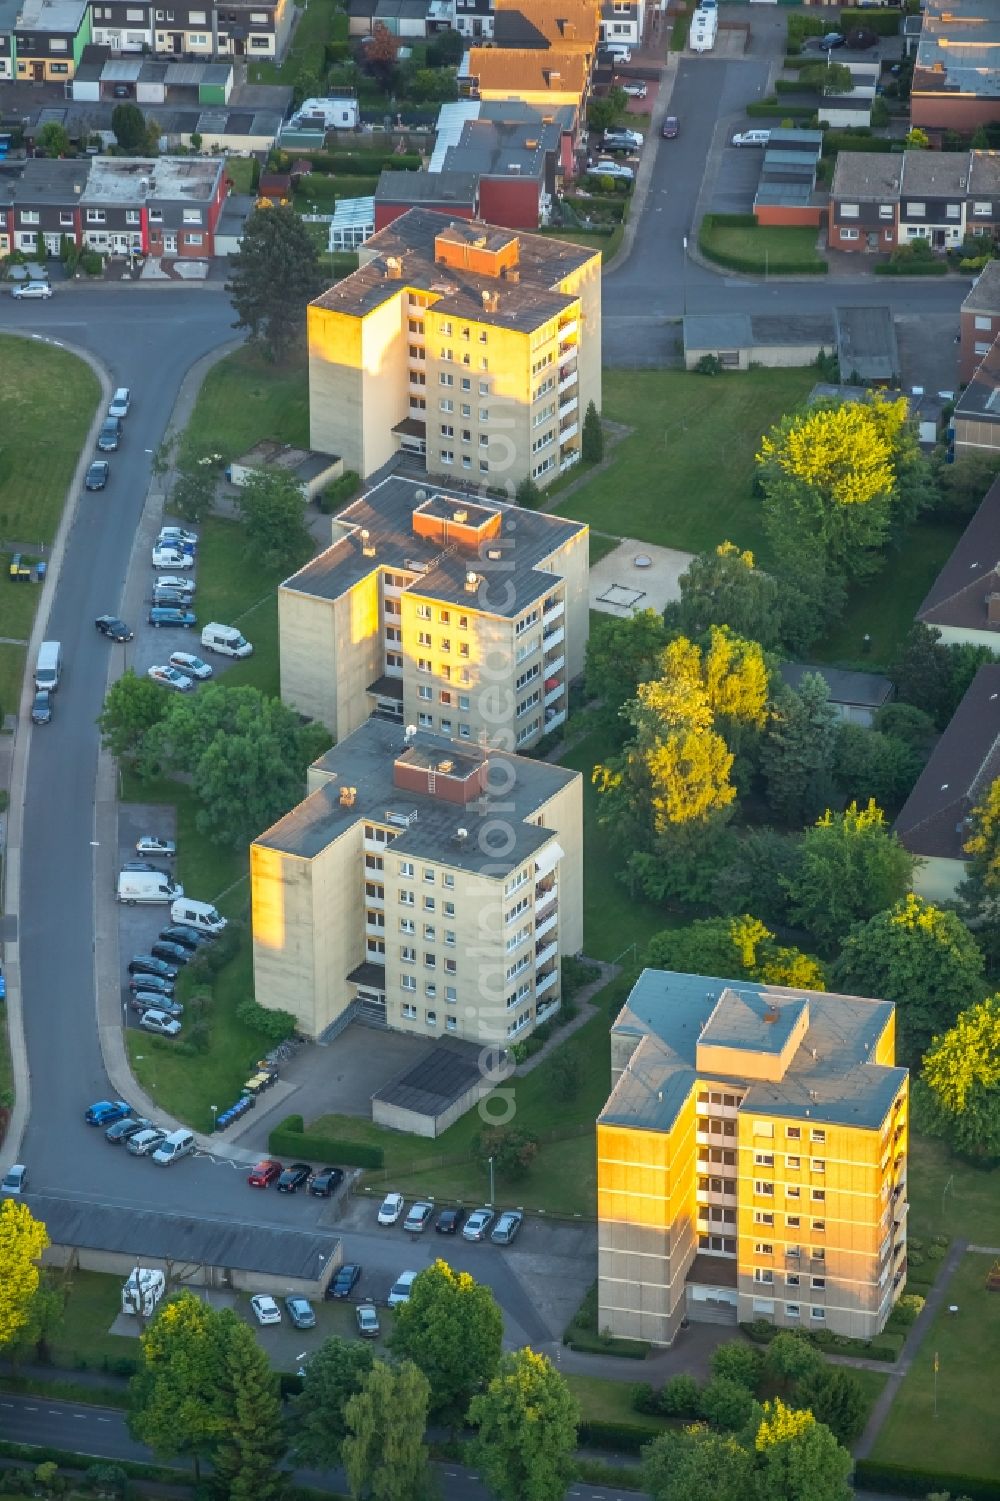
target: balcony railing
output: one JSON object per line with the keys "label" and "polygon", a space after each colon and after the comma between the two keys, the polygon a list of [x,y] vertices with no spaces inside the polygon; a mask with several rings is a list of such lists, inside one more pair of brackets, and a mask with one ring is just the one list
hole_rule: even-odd
{"label": "balcony railing", "polygon": [[565,633],[564,628],[560,626],[544,635],[542,639],[542,644],[545,651],[549,651],[563,642],[565,638]]}
{"label": "balcony railing", "polygon": [[560,459],[559,468],[559,472],[562,473],[567,471],[581,461],[582,454],[580,449],[574,449]]}
{"label": "balcony railing", "polygon": [[561,1000],[556,998],[544,1006],[536,1008],[535,1019],[537,1025],[541,1025],[548,1020],[558,1012],[561,1005]]}
{"label": "balcony railing", "polygon": [[557,981],[559,972],[557,967],[553,967],[552,969],[536,977],[535,992],[537,997],[547,992]]}
{"label": "balcony railing", "polygon": [[545,710],[545,727],[547,732],[551,731],[564,723],[566,719],[566,711],[549,708]]}
{"label": "balcony railing", "polygon": [[560,404],[558,414],[561,419],[568,416],[578,408],[578,400],[576,396],[572,396]]}
{"label": "balcony railing", "polygon": [[563,428],[560,428],[559,435],[560,444],[564,445],[572,440],[577,434],[579,430],[579,425],[575,420]]}
{"label": "balcony railing", "polygon": [[556,703],[565,694],[565,683],[559,682],[552,688],[545,693],[543,701],[546,706]]}
{"label": "balcony railing", "polygon": [[536,971],[550,960],[556,957],[558,953],[558,944],[552,940],[548,942],[536,942],[535,949],[535,961]]}
{"label": "balcony railing", "polygon": [[542,920],[541,923],[536,923],[535,933],[536,939],[542,937],[546,934],[554,930],[558,922],[558,909]]}
{"label": "balcony railing", "polygon": [[548,625],[562,616],[565,612],[565,604],[563,600],[555,600],[551,605],[547,605],[543,610],[542,619],[543,625]]}
{"label": "balcony railing", "polygon": [[551,659],[546,658],[544,665],[544,673],[547,678],[561,671],[565,665],[565,656],[561,653]]}

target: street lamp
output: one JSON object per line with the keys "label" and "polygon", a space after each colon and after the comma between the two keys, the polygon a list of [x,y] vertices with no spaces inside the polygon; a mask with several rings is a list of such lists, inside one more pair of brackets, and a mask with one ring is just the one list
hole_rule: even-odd
{"label": "street lamp", "polygon": [[490,1198],[489,1202],[491,1209],[495,1204],[495,1187],[494,1164],[494,1157],[492,1156],[488,1159],[490,1172]]}
{"label": "street lamp", "polygon": [[213,1103],[210,1107],[213,1118],[213,1134],[216,1129],[218,1106]]}

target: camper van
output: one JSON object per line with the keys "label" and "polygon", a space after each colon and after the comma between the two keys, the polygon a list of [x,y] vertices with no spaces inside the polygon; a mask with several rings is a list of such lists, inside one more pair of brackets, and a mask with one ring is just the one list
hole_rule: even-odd
{"label": "camper van", "polygon": [[122,871],[118,879],[117,898],[119,902],[131,905],[138,903],[162,903],[173,902],[184,895],[183,887],[165,875],[155,871],[145,872]]}
{"label": "camper van", "polygon": [[[174,900],[171,909],[171,919],[174,924],[182,924],[208,934],[220,934],[228,924],[212,905],[186,897],[181,900]],[[183,897],[183,888],[177,888],[177,896]]]}
{"label": "camper van", "polygon": [[166,1285],[164,1273],[160,1270],[145,1268],[135,1266],[130,1274],[122,1289],[122,1311],[126,1314],[151,1317],[164,1294]]}

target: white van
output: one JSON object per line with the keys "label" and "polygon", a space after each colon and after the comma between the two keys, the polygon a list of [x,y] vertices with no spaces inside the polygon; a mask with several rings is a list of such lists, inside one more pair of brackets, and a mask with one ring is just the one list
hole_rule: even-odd
{"label": "white van", "polygon": [[202,629],[201,644],[207,650],[237,658],[245,658],[252,654],[253,647],[236,628],[216,623],[209,623]]}
{"label": "white van", "polygon": [[[227,925],[226,919],[222,917],[212,905],[189,898],[175,900],[171,908],[171,919],[173,923],[186,925],[207,933],[216,934],[221,933]],[[177,896],[183,897],[183,888],[178,888]]]}
{"label": "white van", "polygon": [[54,641],[45,641],[40,644],[34,676],[36,690],[46,689],[53,692],[58,686],[61,674],[61,643]]}
{"label": "white van", "polygon": [[117,388],[114,394],[109,407],[108,417],[123,419],[128,415],[130,407],[130,388]]}
{"label": "white van", "polygon": [[615,63],[630,63],[632,58],[631,50],[627,43],[617,41],[606,41],[599,44],[599,49]]}
{"label": "white van", "polygon": [[185,1129],[179,1129],[169,1134],[152,1154],[152,1161],[159,1165],[169,1165],[194,1151],[196,1143],[193,1133]]}
{"label": "white van", "polygon": [[119,902],[131,905],[138,903],[161,903],[174,902],[184,895],[183,886],[164,875],[157,872],[130,872],[122,871],[118,879],[117,898]]}

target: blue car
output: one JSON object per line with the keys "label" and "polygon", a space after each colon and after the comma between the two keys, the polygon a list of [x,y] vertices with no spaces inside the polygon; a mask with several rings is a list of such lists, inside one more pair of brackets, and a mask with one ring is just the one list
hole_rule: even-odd
{"label": "blue car", "polygon": [[85,1111],[85,1119],[88,1124],[98,1127],[110,1125],[131,1115],[131,1107],[124,1101],[105,1101],[95,1103]]}
{"label": "blue car", "polygon": [[163,606],[155,606],[149,610],[148,617],[149,624],[155,627],[168,626],[190,628],[197,624],[197,618],[194,613],[183,608]]}

